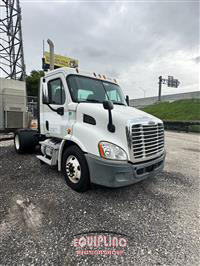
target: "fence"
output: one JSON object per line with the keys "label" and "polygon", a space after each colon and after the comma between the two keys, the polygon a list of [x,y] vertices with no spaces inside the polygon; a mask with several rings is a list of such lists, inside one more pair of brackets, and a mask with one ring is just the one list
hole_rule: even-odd
{"label": "fence", "polygon": [[34,96],[28,96],[27,99],[27,104],[28,112],[30,112],[35,120],[36,119],[38,118],[38,97]]}
{"label": "fence", "polygon": [[171,121],[165,120],[163,121],[164,123],[165,129],[168,130],[184,131],[189,132],[198,132],[199,134],[200,130],[200,121]]}

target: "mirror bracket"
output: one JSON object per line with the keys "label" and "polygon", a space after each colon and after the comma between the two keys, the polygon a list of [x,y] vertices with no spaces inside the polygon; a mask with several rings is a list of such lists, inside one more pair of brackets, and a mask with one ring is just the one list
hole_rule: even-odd
{"label": "mirror bracket", "polygon": [[62,115],[60,116],[64,115],[64,107],[60,107],[56,109],[55,110],[52,106],[51,108],[51,105],[47,103],[45,104],[53,111],[58,113],[56,114]]}

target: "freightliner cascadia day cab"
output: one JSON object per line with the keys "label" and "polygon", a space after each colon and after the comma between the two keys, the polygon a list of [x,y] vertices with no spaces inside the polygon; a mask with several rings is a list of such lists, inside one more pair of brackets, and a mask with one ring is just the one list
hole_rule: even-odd
{"label": "freightliner cascadia day cab", "polygon": [[76,69],[64,68],[61,68],[47,72],[40,82],[39,111],[38,130],[23,129],[16,131],[14,139],[15,149],[18,153],[23,153],[33,148],[38,144],[40,145],[41,154],[36,157],[42,162],[52,166],[57,166],[58,170],[63,172],[67,184],[73,189],[77,191],[85,191],[89,188],[91,183],[97,184],[109,187],[117,187],[126,186],[137,182],[156,174],[162,170],[164,166],[165,155],[164,142],[164,131],[163,122],[159,119],[149,114],[129,106],[120,87],[115,80],[109,79],[105,75],[90,74],[83,74]]}

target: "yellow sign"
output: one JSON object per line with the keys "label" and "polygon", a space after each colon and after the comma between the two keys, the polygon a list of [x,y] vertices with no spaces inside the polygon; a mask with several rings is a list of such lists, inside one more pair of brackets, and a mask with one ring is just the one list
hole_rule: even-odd
{"label": "yellow sign", "polygon": [[[78,67],[78,60],[77,60],[67,57],[60,55],[54,54],[54,66],[57,67],[69,67],[74,68]],[[50,53],[48,52],[44,52],[45,64],[50,64]]]}

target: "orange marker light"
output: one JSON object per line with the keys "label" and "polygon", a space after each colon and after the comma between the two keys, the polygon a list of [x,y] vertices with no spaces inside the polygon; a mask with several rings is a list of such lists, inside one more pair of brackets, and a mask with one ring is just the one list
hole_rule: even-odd
{"label": "orange marker light", "polygon": [[69,127],[67,130],[67,134],[71,134],[72,131]]}
{"label": "orange marker light", "polygon": [[99,148],[100,154],[102,158],[105,158],[104,150],[103,149],[102,144],[99,144]]}

